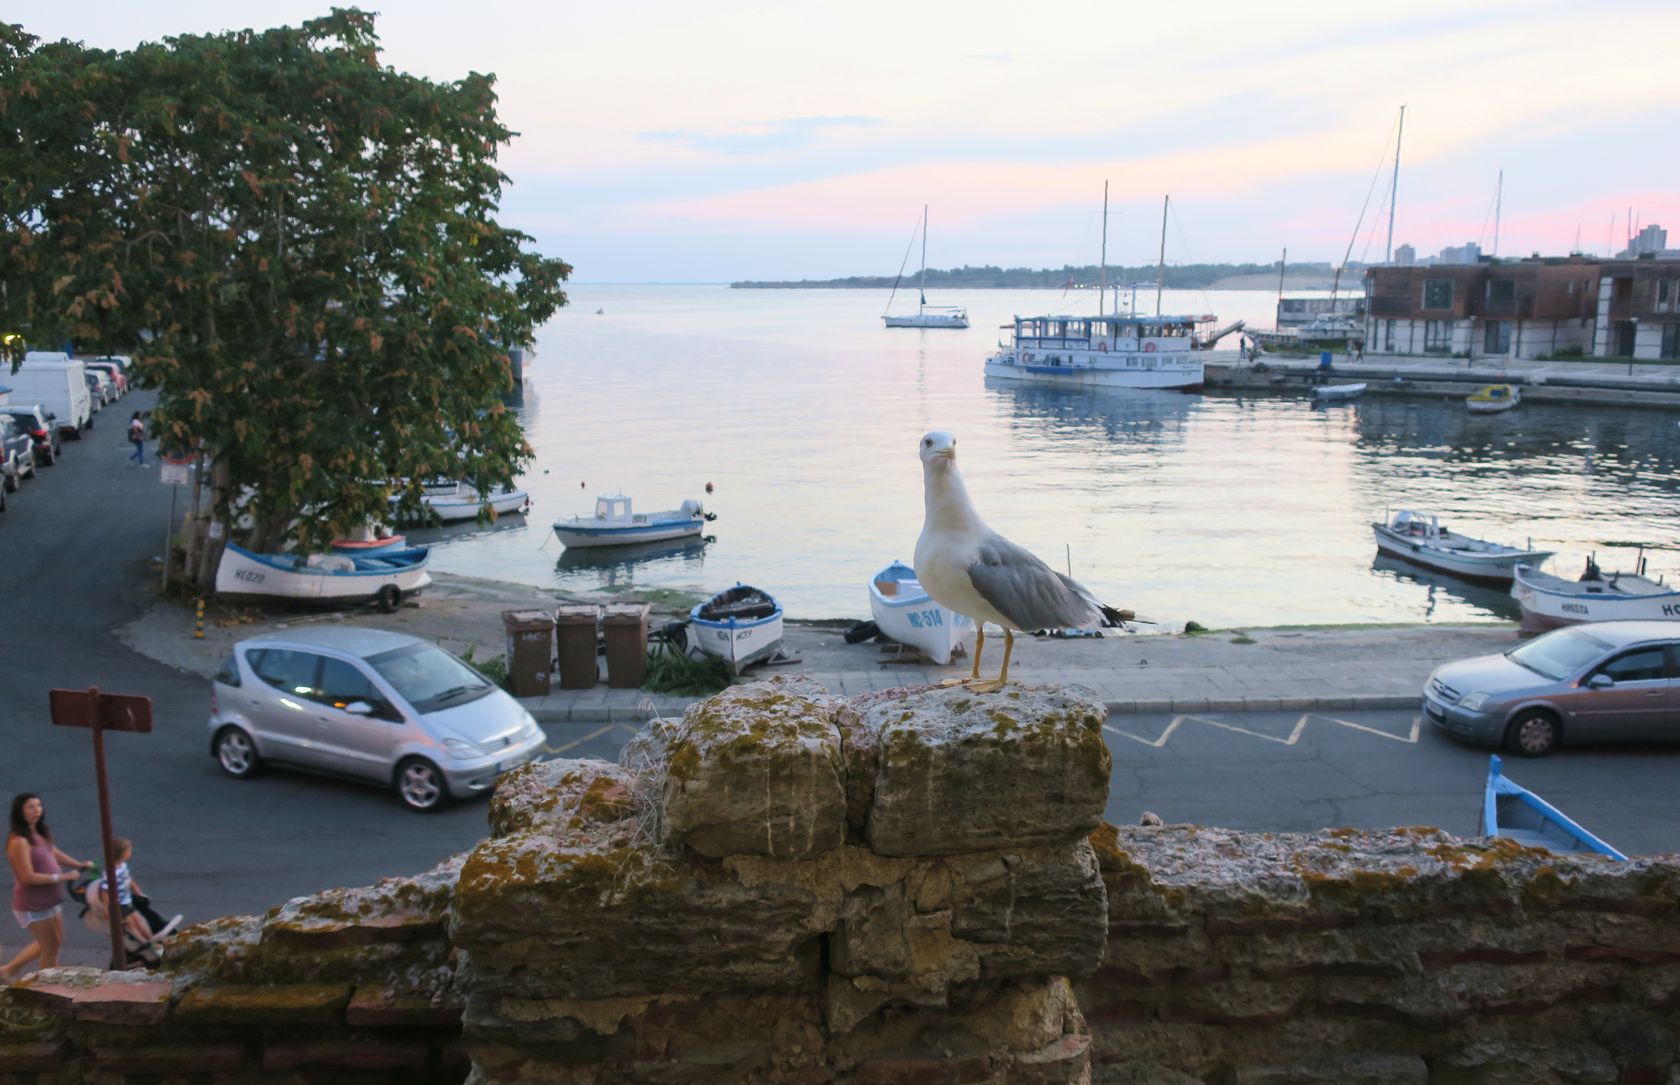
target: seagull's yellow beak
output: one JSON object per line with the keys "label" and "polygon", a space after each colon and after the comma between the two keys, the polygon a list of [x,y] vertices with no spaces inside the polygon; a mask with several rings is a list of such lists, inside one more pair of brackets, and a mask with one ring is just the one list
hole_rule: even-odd
{"label": "seagull's yellow beak", "polygon": [[945,448],[934,451],[934,456],[943,459],[954,460],[955,456],[955,452],[954,448]]}

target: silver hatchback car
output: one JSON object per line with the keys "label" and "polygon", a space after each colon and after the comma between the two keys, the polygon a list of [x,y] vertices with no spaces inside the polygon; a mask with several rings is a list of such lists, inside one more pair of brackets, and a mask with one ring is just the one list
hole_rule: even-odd
{"label": "silver hatchback car", "polygon": [[338,626],[270,634],[240,641],[213,681],[209,725],[211,752],[226,773],[241,778],[252,776],[268,763],[362,779],[393,787],[406,805],[421,812],[436,809],[450,799],[488,791],[502,773],[536,758],[546,738],[531,715],[502,689],[457,658],[418,637],[380,630]]}
{"label": "silver hatchback car", "polygon": [[1504,746],[1520,756],[1541,757],[1563,742],[1666,741],[1680,737],[1680,624],[1663,621],[1609,621],[1555,629],[1504,653],[1473,658],[1439,666],[1428,679],[1423,694],[1423,712],[1434,726],[1452,736],[1479,743]]}

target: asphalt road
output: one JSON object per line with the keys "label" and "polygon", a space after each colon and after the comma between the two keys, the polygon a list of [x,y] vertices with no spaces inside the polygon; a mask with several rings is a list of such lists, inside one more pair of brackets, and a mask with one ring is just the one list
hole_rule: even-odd
{"label": "asphalt road", "polygon": [[[89,733],[50,725],[47,690],[91,686],[153,698],[155,732],[108,737],[116,831],[135,840],[134,873],[166,914],[179,910],[194,918],[260,910],[322,888],[417,872],[475,843],[485,832],[485,801],[464,801],[431,816],[409,813],[388,791],[277,770],[247,782],[226,778],[208,754],[206,681],[142,657],[121,645],[111,632],[149,607],[156,589],[151,561],[160,552],[169,517],[171,487],[160,485],[157,469],[127,465],[123,421],[150,401],[142,392],[107,408],[83,442],[67,442],[62,460],[27,483],[0,520],[0,798],[25,790],[42,793],[58,842],[72,855],[89,859],[98,853],[98,816]],[[1419,726],[1411,711],[1328,715],[1270,713],[1208,717],[1116,716],[1106,727],[1115,767],[1108,818],[1130,824],[1146,809],[1166,819],[1265,831],[1427,824],[1465,835],[1475,834],[1487,752],[1463,747]],[[1680,797],[1669,784],[1679,749],[1565,750],[1541,762],[1510,760],[1506,772],[1629,853],[1680,850]],[[632,727],[570,724],[548,728],[551,754],[614,757]],[[91,932],[72,922],[70,959],[91,959],[98,947]],[[0,935],[9,952],[16,935]]]}

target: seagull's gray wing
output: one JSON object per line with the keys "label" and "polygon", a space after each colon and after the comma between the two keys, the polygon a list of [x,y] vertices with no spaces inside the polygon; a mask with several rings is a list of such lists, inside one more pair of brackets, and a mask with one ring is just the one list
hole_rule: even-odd
{"label": "seagull's gray wing", "polygon": [[972,584],[983,599],[1019,629],[1026,631],[1048,628],[1078,628],[1095,626],[1101,622],[1100,606],[1082,586],[1052,569],[1032,553],[993,532],[989,532],[978,548],[978,559],[967,570]]}

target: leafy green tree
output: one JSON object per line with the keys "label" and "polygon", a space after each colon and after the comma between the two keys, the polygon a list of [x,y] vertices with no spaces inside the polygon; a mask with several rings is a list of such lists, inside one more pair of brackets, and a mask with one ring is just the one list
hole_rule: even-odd
{"label": "leafy green tree", "polygon": [[0,328],[34,341],[134,354],[142,381],[160,393],[151,428],[166,448],[201,448],[213,465],[213,513],[225,523],[249,517],[248,544],[267,550],[289,537],[307,550],[390,512],[390,495],[417,512],[421,480],[441,475],[465,478],[483,490],[510,481],[533,454],[502,396],[518,378],[507,354],[563,304],[568,265],[530,251],[530,238],[495,221],[504,182],[496,154],[514,135],[497,120],[492,75],[437,83],[381,66],[372,14],[336,9],[299,27],[176,37],[118,52],[40,41],[17,26],[0,26]]}

